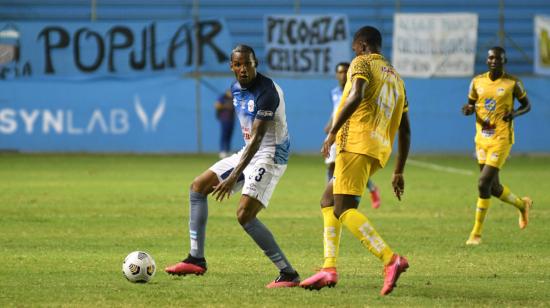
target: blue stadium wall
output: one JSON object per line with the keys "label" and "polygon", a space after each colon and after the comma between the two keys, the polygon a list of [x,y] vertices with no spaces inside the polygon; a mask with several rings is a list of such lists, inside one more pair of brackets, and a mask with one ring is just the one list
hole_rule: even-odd
{"label": "blue stadium wall", "polygon": [[[216,98],[230,83],[230,77],[206,77],[200,80],[173,76],[127,81],[104,80],[63,82],[45,80],[0,82],[0,149],[33,152],[214,152],[218,150],[219,128],[214,116],[213,104]],[[546,94],[550,88],[550,79],[534,77],[532,73],[533,43],[533,18],[535,14],[550,14],[550,0],[494,1],[465,0],[458,2],[414,0],[381,1],[377,0],[340,0],[336,6],[331,0],[232,0],[162,0],[156,1],[134,0],[117,1],[61,0],[0,0],[0,21],[31,21],[72,22],[142,20],[172,21],[190,18],[197,12],[200,17],[221,16],[226,20],[233,40],[251,45],[263,59],[263,14],[348,14],[351,32],[368,22],[382,30],[385,54],[390,56],[394,12],[473,12],[479,14],[478,47],[475,66],[476,74],[485,70],[484,60],[487,48],[502,42],[508,50],[508,71],[523,78],[533,106],[532,112],[515,120],[516,134],[515,152],[550,152],[550,103]],[[460,115],[460,107],[465,101],[470,78],[406,79],[410,105],[410,114],[413,133],[412,152],[458,152],[471,153],[473,149],[474,120]],[[333,78],[293,79],[274,77],[285,91],[289,126],[294,152],[317,152],[324,136],[322,130],[330,113],[329,90],[335,86]],[[235,150],[243,145],[236,126],[233,145]],[[499,36],[501,12],[506,36]]]}
{"label": "blue stadium wall", "polygon": [[[53,81],[20,82],[14,81],[0,83],[0,109],[14,111],[1,115],[2,129],[9,130],[10,134],[0,134],[0,147],[4,150],[60,152],[70,151],[101,152],[212,152],[218,151],[219,126],[215,118],[213,104],[219,94],[230,82],[230,78],[207,78],[200,86],[200,110],[196,111],[196,80],[171,77],[165,77],[136,82],[95,81],[91,82],[57,83]],[[410,106],[410,114],[413,135],[412,152],[473,152],[474,118],[461,116],[460,107],[465,101],[470,79],[464,78],[446,79],[406,79]],[[292,149],[296,152],[317,152],[324,137],[322,129],[331,111],[329,90],[336,85],[332,79],[287,79],[276,79],[285,92],[287,118],[292,139]],[[550,88],[550,80],[541,78],[525,77],[524,82],[532,104],[532,112],[515,120],[516,139],[515,152],[550,152],[550,105],[546,94]],[[136,96],[149,121],[147,126],[139,119],[136,109]],[[163,114],[153,128],[151,121],[163,100],[165,105]],[[243,144],[236,124],[232,148],[237,149]],[[25,103],[13,106],[9,103],[13,98]],[[63,119],[57,125],[51,118]],[[126,124],[121,124],[121,116]],[[199,141],[198,126],[201,131]],[[25,113],[26,122],[21,114]]]}

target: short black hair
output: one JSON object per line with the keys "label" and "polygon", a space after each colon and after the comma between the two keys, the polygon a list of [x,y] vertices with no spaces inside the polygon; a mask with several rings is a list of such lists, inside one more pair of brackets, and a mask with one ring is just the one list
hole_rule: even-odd
{"label": "short black hair", "polygon": [[492,50],[499,53],[503,55],[506,55],[506,52],[504,48],[499,46],[496,46],[492,47],[488,50]]}
{"label": "short black hair", "polygon": [[348,67],[349,69],[350,63],[348,62],[339,62],[335,67],[335,71],[339,70],[338,69],[338,67],[343,66]]}
{"label": "short black hair", "polygon": [[247,45],[243,44],[238,44],[232,51],[231,56],[231,60],[232,62],[233,54],[238,52],[241,53],[248,53],[252,55],[255,62],[255,66],[259,65],[254,51],[253,48]]}
{"label": "short black hair", "polygon": [[371,26],[365,26],[361,28],[354,34],[353,42],[354,42],[359,40],[364,42],[369,46],[377,47],[381,47],[382,45],[382,38],[381,34],[379,30]]}

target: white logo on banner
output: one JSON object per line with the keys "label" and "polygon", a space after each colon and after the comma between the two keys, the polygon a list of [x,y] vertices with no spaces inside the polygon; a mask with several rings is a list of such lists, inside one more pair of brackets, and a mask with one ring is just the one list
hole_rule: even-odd
{"label": "white logo on banner", "polygon": [[155,132],[156,128],[162,117],[164,113],[165,109],[165,103],[166,101],[165,96],[161,96],[160,102],[153,114],[150,123],[146,111],[142,108],[140,97],[137,95],[135,95],[134,102],[135,110],[145,130],[145,131],[149,131]]}
{"label": "white logo on banner", "polygon": [[422,77],[427,78],[435,76],[444,76],[448,77],[469,76],[473,75],[477,38],[478,14],[465,13],[431,14],[426,13],[420,14],[408,13],[406,14],[395,14],[394,19],[393,50],[392,63],[403,77]]}
{"label": "white logo on banner", "polygon": [[[0,134],[4,134],[8,135],[16,133],[21,126],[25,133],[31,135],[36,133],[36,131],[40,131],[44,134],[55,134],[59,135],[64,134],[74,135],[93,134],[98,132],[115,135],[126,134],[129,130],[128,112],[123,109],[111,109],[107,111],[103,111],[99,109],[94,109],[91,114],[84,113],[71,110],[55,109],[51,110],[47,109],[15,109],[8,108],[4,109],[0,109]],[[79,121],[74,120],[79,117]]]}
{"label": "white logo on banner", "polygon": [[[18,109],[6,108],[0,110],[0,134],[10,135],[22,130],[28,135],[32,135],[37,133],[63,135],[61,134],[76,135],[88,135],[98,133],[104,134],[119,135],[127,134],[130,130],[130,123],[131,111],[120,108],[116,108],[105,110],[97,108],[90,111],[75,110],[69,109]],[[146,132],[156,132],[157,127],[165,112],[166,98],[162,96],[158,105],[150,117],[149,117],[141,104],[139,96],[135,95],[134,104],[136,114],[143,126]]]}

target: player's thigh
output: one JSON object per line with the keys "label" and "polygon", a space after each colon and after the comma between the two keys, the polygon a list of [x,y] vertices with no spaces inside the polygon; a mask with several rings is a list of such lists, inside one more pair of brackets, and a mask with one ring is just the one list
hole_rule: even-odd
{"label": "player's thigh", "polygon": [[287,165],[277,164],[273,163],[271,159],[267,159],[261,160],[247,166],[244,172],[244,185],[241,193],[259,201],[264,207],[268,206],[271,197],[279,181],[286,169]]}
{"label": "player's thigh", "polygon": [[488,148],[487,155],[485,162],[486,165],[492,166],[499,169],[502,169],[510,153],[512,146],[507,144],[496,144]]}
{"label": "player's thigh", "polygon": [[334,174],[333,194],[361,196],[364,192],[370,175],[376,168],[376,159],[373,158],[366,155],[341,151],[336,158],[336,164]]}
{"label": "player's thigh", "polygon": [[194,179],[191,185],[191,190],[202,194],[207,195],[213,191],[213,187],[219,184],[218,176],[212,171],[208,169]]}
{"label": "player's thigh", "polygon": [[[210,171],[214,173],[218,183],[227,178],[238,164],[241,156],[241,152],[232,155],[217,162],[209,168],[209,172]],[[240,190],[244,182],[244,174],[240,174],[236,183],[232,189],[232,194]],[[210,193],[213,189],[211,187]]]}
{"label": "player's thigh", "polygon": [[491,188],[496,180],[497,181],[498,181],[499,173],[499,168],[486,164],[481,171],[479,180],[479,184],[480,186],[484,186],[486,188]]}

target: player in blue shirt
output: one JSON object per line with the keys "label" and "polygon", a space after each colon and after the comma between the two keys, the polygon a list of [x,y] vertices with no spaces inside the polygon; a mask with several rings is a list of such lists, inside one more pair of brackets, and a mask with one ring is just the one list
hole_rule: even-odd
{"label": "player in blue shirt", "polygon": [[289,151],[289,139],[285,111],[285,102],[282,90],[275,82],[256,71],[258,63],[253,49],[245,45],[238,45],[231,53],[231,68],[237,80],[231,86],[235,111],[239,119],[245,144],[244,148],[236,154],[219,161],[195,179],[190,187],[190,215],[189,219],[190,251],[186,259],[165,269],[167,273],[175,275],[204,274],[207,268],[204,256],[205,232],[208,214],[207,195],[211,193],[219,201],[229,197],[231,193],[242,190],[237,213],[237,219],[241,226],[279,270],[279,276],[265,287],[272,288],[297,286],[300,282],[298,274],[291,265],[268,229],[256,216],[262,209],[266,208],[276,185],[286,169]]}

